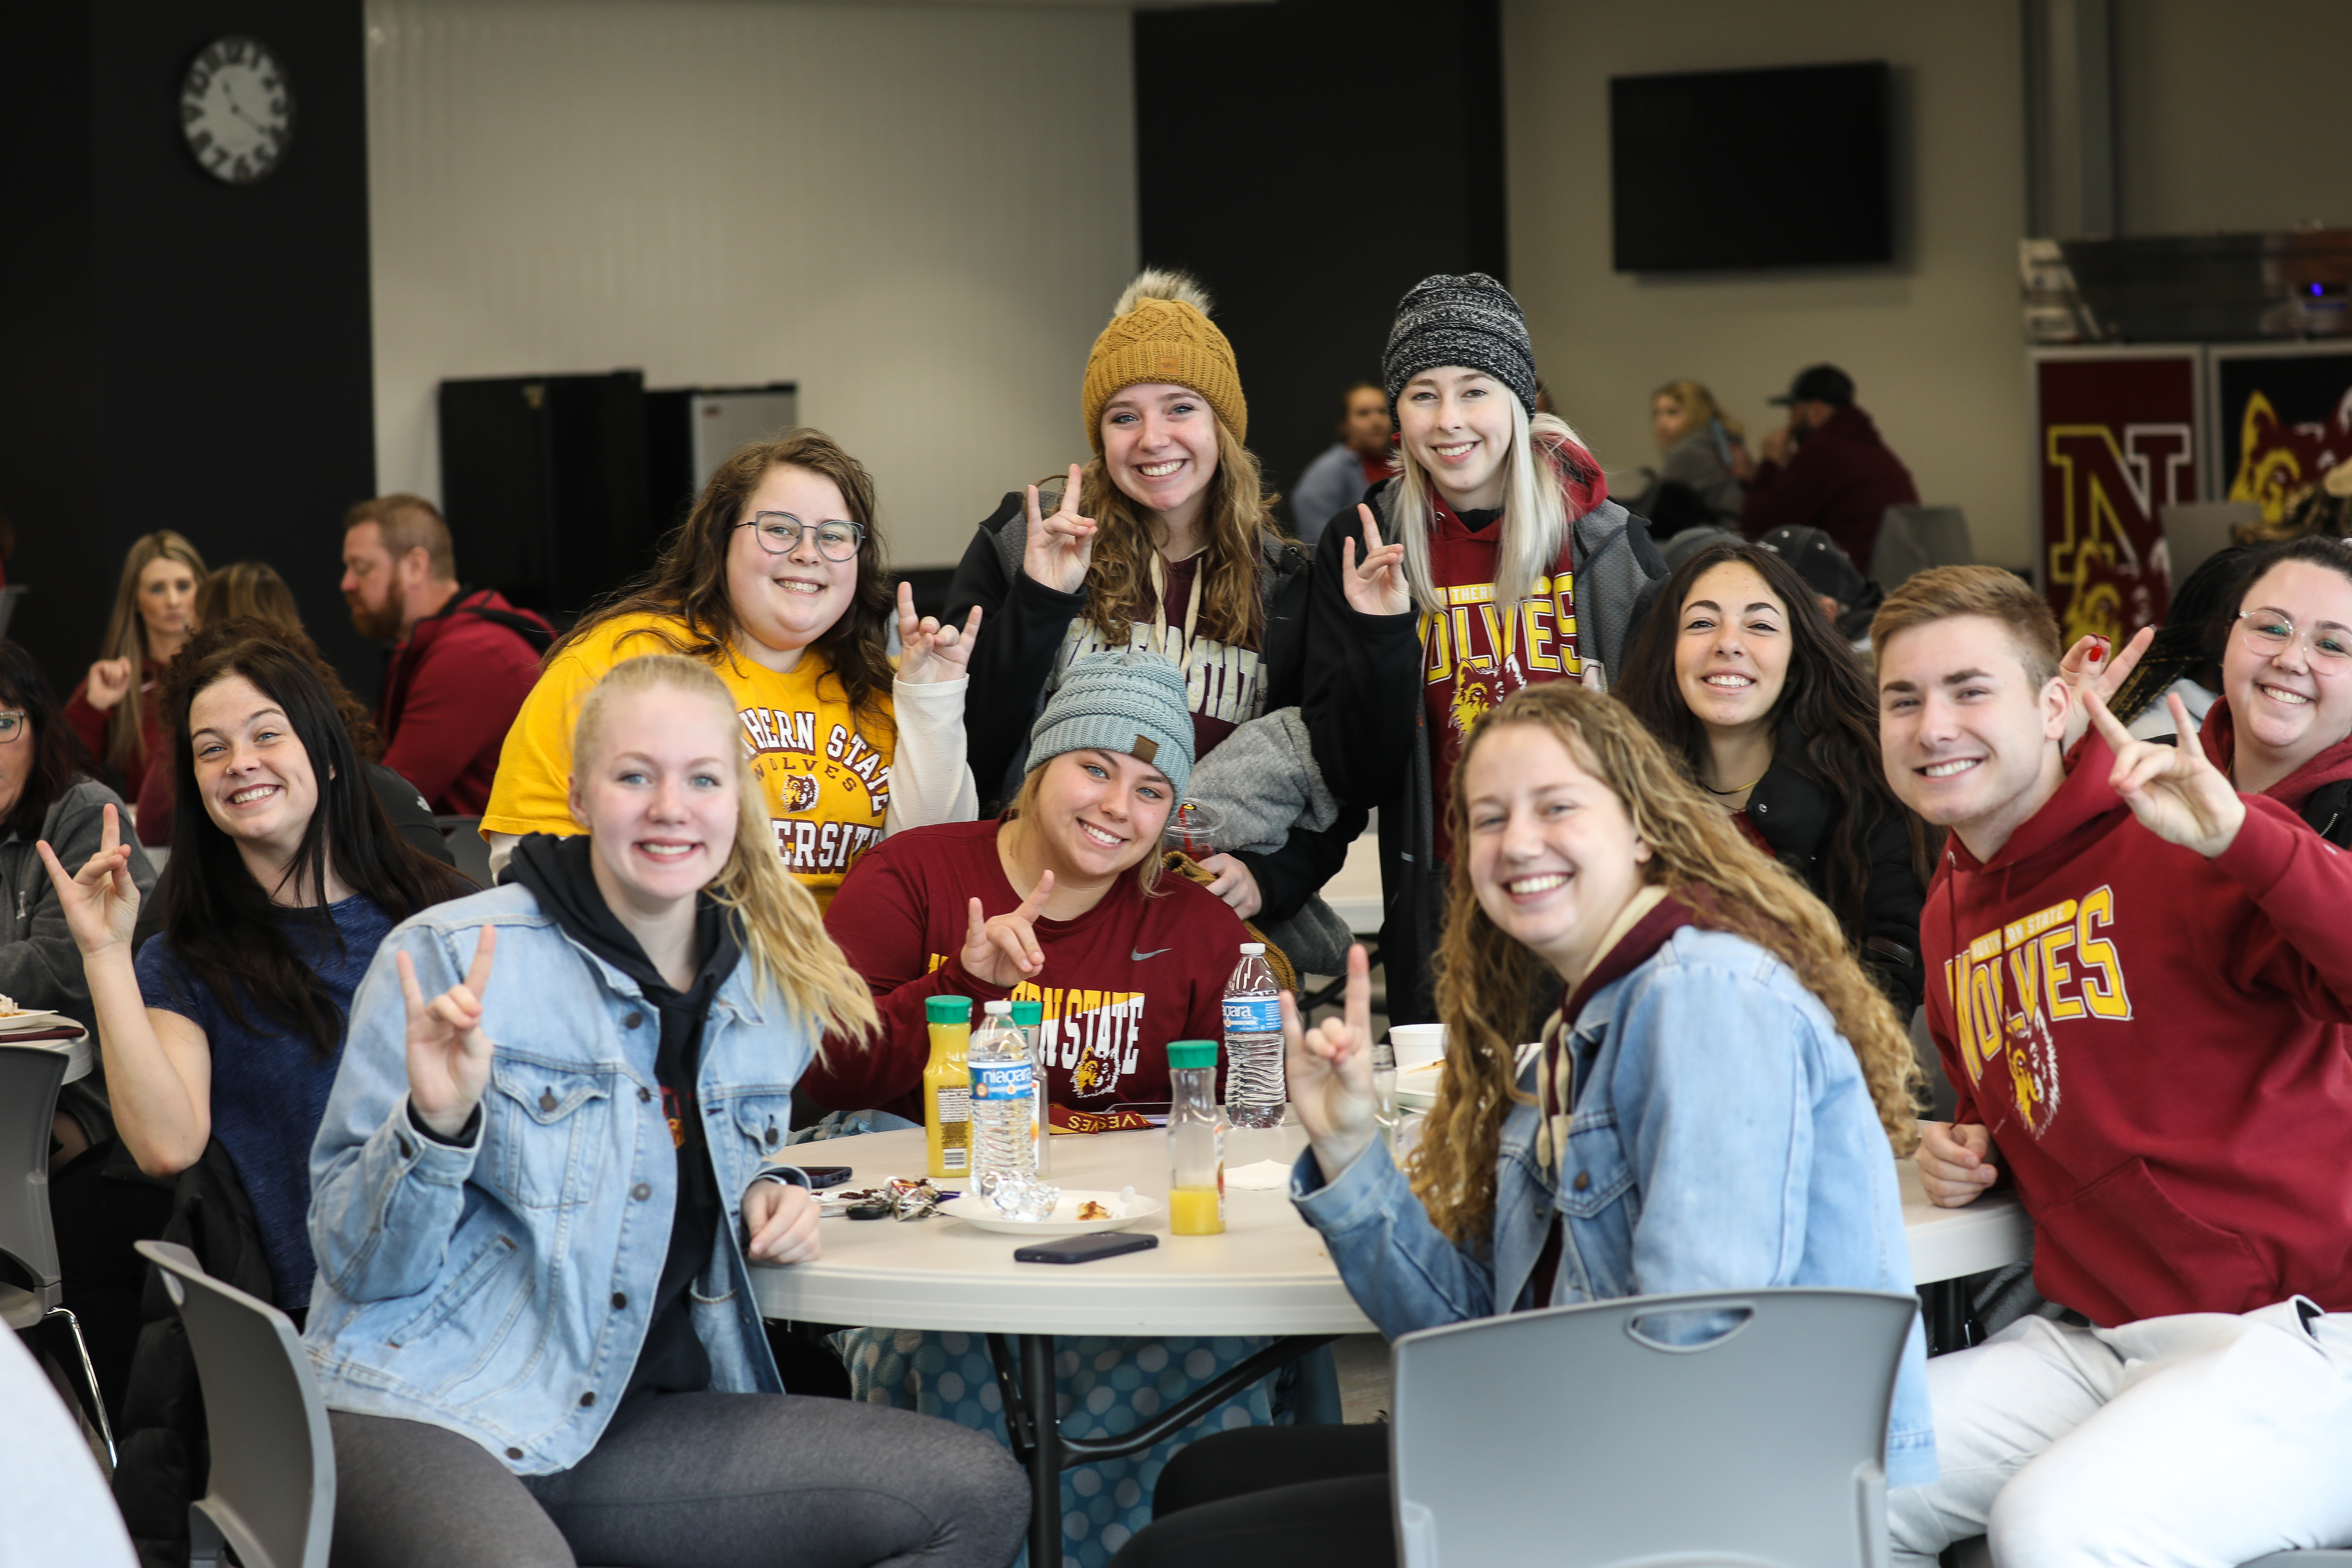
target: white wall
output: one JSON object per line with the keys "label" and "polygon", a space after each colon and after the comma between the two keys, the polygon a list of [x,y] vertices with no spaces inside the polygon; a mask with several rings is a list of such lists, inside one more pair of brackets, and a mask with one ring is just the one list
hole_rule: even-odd
{"label": "white wall", "polygon": [[[1859,399],[1913,471],[1924,501],[1966,508],[1980,559],[2021,566],[2035,558],[2029,534],[2030,439],[2015,256],[2023,212],[2021,33],[2016,0],[1685,0],[1666,8],[1593,0],[1506,0],[1504,14],[1512,282],[1528,314],[1540,367],[1562,409],[1629,493],[1655,450],[1647,425],[1648,391],[1678,375],[1705,381],[1754,437],[1780,418],[1765,403],[1808,363],[1835,362],[1856,379]],[[1612,271],[1607,84],[1612,75],[1831,62],[1884,58],[1897,69],[1899,263],[1892,267],[1668,279]],[[1801,127],[1757,126],[1752,140],[1721,150],[1725,181],[1796,181],[1804,178]]]}
{"label": "white wall", "polygon": [[2352,10],[2343,0],[2132,0],[2117,7],[2116,56],[2120,226],[2131,236],[2285,229],[2304,221],[2352,226],[2352,91],[2345,78],[2346,46]]}
{"label": "white wall", "polygon": [[950,563],[1004,489],[1087,454],[1076,403],[1085,354],[1137,260],[1129,17],[1123,9],[972,5],[824,5],[716,0],[369,0],[368,92],[378,476],[382,488],[439,494],[434,389],[441,377],[644,368],[650,386],[798,381],[803,420],[829,431],[876,473],[892,557],[902,565]]}

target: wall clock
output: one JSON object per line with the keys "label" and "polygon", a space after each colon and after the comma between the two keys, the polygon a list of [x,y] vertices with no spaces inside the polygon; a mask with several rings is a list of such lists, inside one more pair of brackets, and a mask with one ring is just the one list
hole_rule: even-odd
{"label": "wall clock", "polygon": [[180,94],[180,116],[187,143],[201,165],[216,178],[230,184],[252,184],[276,170],[290,144],[294,103],[287,71],[274,54],[261,42],[240,35],[219,37],[200,52],[187,70]]}

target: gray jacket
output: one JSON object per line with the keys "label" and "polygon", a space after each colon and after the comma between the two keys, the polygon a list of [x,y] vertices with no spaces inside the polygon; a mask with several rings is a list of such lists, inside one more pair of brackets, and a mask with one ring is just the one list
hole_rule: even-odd
{"label": "gray jacket", "polygon": [[45,839],[68,872],[77,872],[101,846],[104,805],[113,805],[131,849],[130,868],[143,902],[152,895],[156,871],[130,830],[130,815],[120,796],[102,784],[80,777],[50,805],[37,834],[11,832],[0,837],[0,894],[7,900],[0,937],[0,989],[21,1007],[58,1011],[95,1032],[94,1014],[81,955],[68,928],[58,896],[35,846]]}

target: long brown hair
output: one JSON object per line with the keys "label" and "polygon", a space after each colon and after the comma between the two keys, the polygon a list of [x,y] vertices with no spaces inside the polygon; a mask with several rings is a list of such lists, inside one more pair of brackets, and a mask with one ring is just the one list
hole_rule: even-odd
{"label": "long brown hair", "polygon": [[[729,742],[736,762],[738,824],[728,860],[709,889],[715,900],[735,914],[756,990],[774,994],[792,1014],[809,1022],[821,1039],[824,1035],[863,1039],[879,1021],[870,991],[826,931],[814,899],[782,866],[761,801],[764,796],[740,746]],[[723,728],[733,736],[736,704],[732,695],[706,663],[677,656],[649,656],[626,660],[607,671],[583,700],[571,742],[573,779],[589,775],[614,700],[630,693],[663,691],[709,700],[723,716]]]}
{"label": "long brown hair", "polygon": [[[1263,626],[1261,578],[1266,542],[1282,537],[1272,509],[1278,498],[1265,489],[1259,462],[1211,410],[1216,426],[1218,463],[1202,520],[1207,543],[1201,558],[1199,634],[1235,646],[1255,646]],[[1111,481],[1105,458],[1097,455],[1082,472],[1080,513],[1096,521],[1098,529],[1087,577],[1087,617],[1111,647],[1127,646],[1135,619],[1146,613],[1153,596],[1150,561],[1159,545],[1141,509]],[[1180,605],[1166,610],[1171,624],[1182,616]]]}
{"label": "long brown hair", "polygon": [[649,627],[630,635],[655,637],[669,651],[715,665],[745,633],[727,591],[727,559],[737,525],[751,521],[751,499],[772,469],[793,467],[829,479],[840,490],[851,520],[864,527],[851,600],[838,620],[809,646],[825,658],[828,674],[839,682],[861,736],[869,742],[895,740],[895,725],[879,708],[890,692],[894,671],[887,656],[887,637],[895,606],[877,513],[875,484],[866,468],[822,432],[805,426],[740,448],[717,468],[687,520],[667,538],[654,571],[593,609],[548,651],[542,665],[605,622],[624,616],[650,615],[682,623],[682,633]]}
{"label": "long brown hair", "polygon": [[159,559],[173,559],[189,567],[199,590],[206,578],[208,569],[194,543],[173,530],[158,530],[134,541],[128,551],[101,647],[101,658],[129,660],[132,671],[124,696],[108,716],[104,763],[124,771],[143,760],[141,688],[148,653],[145,623],[138,609],[138,583],[145,566]]}
{"label": "long brown hair", "polygon": [[1894,795],[1885,780],[1879,746],[1876,698],[1859,664],[1822,611],[1814,593],[1783,557],[1742,540],[1702,549],[1678,566],[1657,595],[1655,606],[1628,643],[1613,692],[1675,756],[1694,781],[1701,776],[1708,744],[1704,722],[1691,710],[1675,668],[1684,604],[1701,577],[1717,566],[1739,563],[1756,572],[1786,611],[1791,651],[1780,697],[1769,718],[1775,727],[1791,721],[1804,742],[1803,756],[1788,758],[1826,788],[1832,814],[1825,839],[1825,900],[1856,947],[1866,937],[1867,837],[1874,819],[1893,815],[1906,826],[1913,872],[1923,890],[1931,878],[1940,838]]}
{"label": "long brown hair", "polygon": [[[1614,792],[1652,855],[1642,874],[1697,912],[1702,925],[1742,936],[1778,957],[1822,1003],[1856,1057],[1894,1152],[1907,1154],[1916,1144],[1915,1086],[1921,1077],[1905,1028],[1884,994],[1860,967],[1829,910],[1791,875],[1747,843],[1726,816],[1685,780],[1663,748],[1623,705],[1568,680],[1521,689],[1479,721],[1465,744],[1455,777],[1462,780],[1483,740],[1509,724],[1537,725],[1553,735],[1582,768]],[[1436,999],[1449,1047],[1434,1103],[1412,1162],[1412,1183],[1435,1224],[1459,1244],[1486,1233],[1495,1204],[1496,1158],[1503,1121],[1513,1104],[1528,1102],[1517,1086],[1516,1049],[1545,962],[1495,925],[1476,898],[1466,854],[1455,856],[1446,924],[1437,961]],[[1469,843],[1468,792],[1457,786],[1449,804],[1449,822],[1458,846]]]}

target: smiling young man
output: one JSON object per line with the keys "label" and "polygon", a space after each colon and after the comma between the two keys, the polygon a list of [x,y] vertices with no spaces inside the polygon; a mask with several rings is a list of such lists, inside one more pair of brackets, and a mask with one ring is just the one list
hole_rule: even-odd
{"label": "smiling young man", "polygon": [[387,766],[412,783],[439,814],[478,815],[486,807],[505,735],[540,674],[540,658],[554,637],[552,627],[534,612],[518,609],[492,588],[466,589],[457,578],[451,533],[436,508],[418,495],[394,494],[359,503],[345,515],[341,584],[356,629],[374,641],[394,645],[376,713]]}
{"label": "smiling young man", "polygon": [[[2007,1179],[2035,1221],[2035,1283],[2064,1318],[2027,1317],[1982,1344],[1929,1363],[1942,1480],[1890,1494],[1897,1562],[1921,1568],[1953,1540],[1988,1531],[2003,1563],[2240,1563],[2275,1550],[2352,1542],[2352,1066],[2343,1026],[2352,1016],[2352,952],[2339,914],[2352,890],[2352,865],[2274,801],[2238,795],[2199,747],[2130,741],[2092,689],[2076,698],[2059,670],[2055,620],[2031,587],[1996,568],[1948,566],[1914,576],[1886,601],[1875,621],[1884,763],[1897,795],[1949,837],[1923,917],[1930,1028],[1959,1098],[1954,1123],[1925,1125],[1918,1168],[1931,1201],[1957,1207]],[[2079,700],[2094,731],[2066,750],[2071,707]]]}

